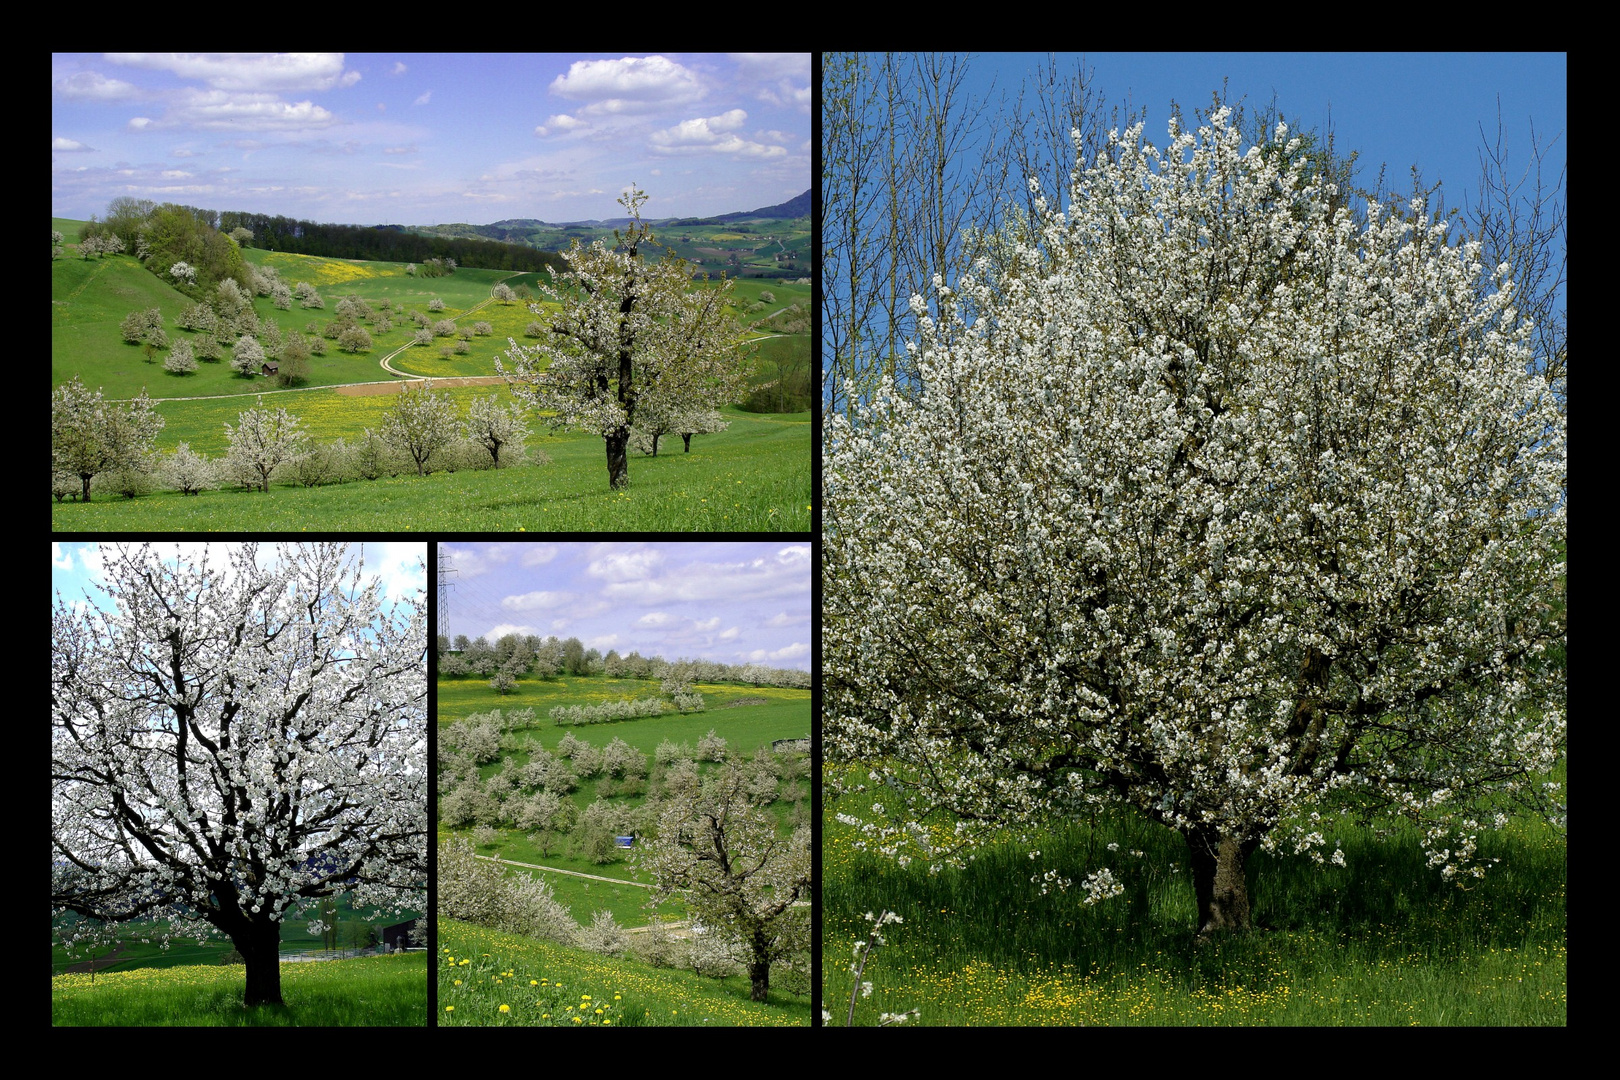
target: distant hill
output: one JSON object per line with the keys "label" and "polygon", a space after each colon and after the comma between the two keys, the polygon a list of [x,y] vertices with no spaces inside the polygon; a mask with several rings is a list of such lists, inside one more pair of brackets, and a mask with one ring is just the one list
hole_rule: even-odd
{"label": "distant hill", "polygon": [[808,189],[803,193],[786,202],[772,206],[760,208],[750,212],[723,215],[713,220],[724,221],[742,220],[752,218],[776,218],[789,219],[809,216],[812,211],[812,191]]}
{"label": "distant hill", "polygon": [[[626,227],[631,220],[627,217],[560,222],[549,222],[539,219],[505,219],[482,226],[475,226],[462,223],[407,227],[422,230],[457,230],[492,238],[503,238],[507,235],[528,233],[539,230],[577,230],[594,232]],[[809,216],[812,211],[812,190],[808,190],[786,202],[745,212],[736,212],[709,217],[651,219],[651,225],[695,225],[731,222],[759,218],[790,219]]]}
{"label": "distant hill", "polygon": [[[790,201],[749,211],[702,218],[670,218],[649,220],[659,242],[688,260],[699,271],[723,270],[732,276],[775,278],[797,278],[807,272],[812,244],[808,219],[812,211],[812,191],[808,190]],[[613,232],[627,228],[630,218],[551,223],[538,219],[505,219],[485,225],[450,223],[383,228],[443,239],[464,240],[476,238],[526,246],[549,252],[565,252],[575,240],[587,245],[597,240],[613,243]]]}

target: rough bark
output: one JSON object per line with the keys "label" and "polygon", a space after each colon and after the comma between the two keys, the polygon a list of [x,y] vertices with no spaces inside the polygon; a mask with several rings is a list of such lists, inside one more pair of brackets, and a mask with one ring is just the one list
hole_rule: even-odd
{"label": "rough bark", "polygon": [[756,930],[752,942],[753,958],[749,965],[749,972],[751,983],[751,1000],[762,1002],[767,1001],[770,963],[769,956],[769,948],[764,930]]}
{"label": "rough bark", "polygon": [[629,440],[629,433],[627,428],[605,436],[607,461],[611,489],[622,489],[628,486],[627,452],[626,448]]}
{"label": "rough bark", "polygon": [[262,925],[252,922],[246,940],[235,939],[236,948],[243,955],[246,968],[246,985],[244,1002],[247,1007],[268,1004],[283,1005],[280,986],[279,947],[279,924],[269,923]]}
{"label": "rough bark", "polygon": [[1247,894],[1245,865],[1248,857],[1258,845],[1258,838],[1242,840],[1221,835],[1217,829],[1194,830],[1187,835],[1197,903],[1197,925],[1200,938],[1206,938],[1218,932],[1251,929],[1250,902]]}
{"label": "rough bark", "polygon": [[238,905],[238,893],[232,883],[222,881],[213,883],[221,906],[208,917],[219,929],[229,936],[236,950],[243,957],[246,977],[244,1004],[249,1007],[265,1004],[283,1004],[280,988],[279,950],[280,940],[280,924],[270,919],[268,912],[244,913]]}

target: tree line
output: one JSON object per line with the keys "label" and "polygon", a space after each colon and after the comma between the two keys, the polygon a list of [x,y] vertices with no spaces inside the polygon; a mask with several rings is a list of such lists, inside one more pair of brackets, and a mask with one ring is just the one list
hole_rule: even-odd
{"label": "tree line", "polygon": [[237,251],[238,246],[324,257],[408,263],[451,260],[461,267],[513,271],[562,270],[565,264],[561,254],[484,239],[436,237],[406,232],[403,226],[367,226],[330,224],[252,212],[215,210],[120,196],[110,202],[102,220],[91,219],[81,230],[81,243],[116,237],[127,251],[148,259],[148,254],[159,257],[149,264],[159,273],[167,273],[173,262],[182,259],[202,269],[203,284],[211,287],[225,277],[235,277],[245,288],[249,285]]}
{"label": "tree line", "polygon": [[622,655],[615,649],[605,653],[586,647],[577,637],[561,640],[554,636],[543,639],[535,635],[506,634],[493,643],[481,636],[471,641],[466,635],[456,635],[453,643],[447,635],[439,634],[436,647],[436,671],[439,678],[488,677],[504,672],[514,677],[530,674],[543,679],[565,674],[578,677],[596,675],[617,678],[658,679],[688,687],[691,683],[741,682],[757,686],[810,687],[810,672],[794,669],[774,669],[758,664],[732,665],[702,659],[667,661],[661,657],[644,657],[634,650]]}
{"label": "tree line", "polygon": [[407,232],[401,225],[362,226],[320,223],[281,216],[235,211],[220,212],[217,227],[228,234],[239,228],[253,233],[244,246],[324,257],[396,262],[423,262],[429,259],[454,259],[457,266],[507,271],[541,271],[549,268],[564,269],[562,256],[526,246],[484,239],[431,236]]}

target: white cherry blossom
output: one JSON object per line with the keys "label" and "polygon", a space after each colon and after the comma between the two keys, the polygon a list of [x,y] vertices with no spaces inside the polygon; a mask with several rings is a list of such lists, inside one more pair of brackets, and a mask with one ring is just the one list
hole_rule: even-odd
{"label": "white cherry blossom", "polygon": [[247,962],[246,1003],[279,1002],[279,924],[324,898],[351,890],[355,905],[421,909],[426,882],[426,607],[423,595],[385,607],[379,583],[360,584],[361,567],[340,544],[283,545],[271,567],[260,566],[257,544],[230,545],[226,560],[217,551],[160,553],[151,546],[102,545],[105,599],[55,600],[52,631],[52,915],[73,912],[90,920],[64,924],[64,944],[119,937],[124,922],[167,919],[171,936],[227,935]]}
{"label": "white cherry blossom", "polygon": [[[1363,229],[1309,180],[1297,143],[1278,128],[1269,154],[1246,150],[1221,109],[1193,133],[1174,126],[1163,154],[1133,129],[1113,137],[1107,159],[1077,166],[1063,215],[1050,205],[1027,237],[928,300],[916,297],[918,385],[883,384],[863,407],[824,419],[824,729],[829,759],[863,763],[862,780],[885,787],[886,815],[839,814],[872,852],[956,866],[986,840],[1123,802],[1187,837],[1204,931],[1248,925],[1244,859],[1262,843],[1342,866],[1326,803],[1397,813],[1423,825],[1431,863],[1449,878],[1484,872],[1475,859],[1477,803],[1510,795],[1562,822],[1563,808],[1531,780],[1565,750],[1564,614],[1554,599],[1564,573],[1566,430],[1501,271],[1488,276],[1475,242],[1452,243],[1422,203],[1369,208]],[[1042,888],[1082,876],[1091,902],[1117,892],[1116,868],[1040,867]]]}

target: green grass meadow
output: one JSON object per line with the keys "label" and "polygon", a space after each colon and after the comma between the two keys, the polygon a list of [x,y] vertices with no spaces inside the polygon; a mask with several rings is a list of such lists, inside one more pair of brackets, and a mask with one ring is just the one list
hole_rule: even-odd
{"label": "green grass meadow", "polygon": [[[440,1026],[696,1026],[809,1025],[810,998],[773,986],[766,1003],[751,1002],[749,981],[740,975],[718,980],[687,971],[655,968],[633,958],[613,958],[440,918],[438,922],[439,1022]],[[482,678],[439,681],[437,718],[442,738],[444,727],[475,713],[533,708],[534,725],[514,732],[521,745],[479,769],[485,780],[503,768],[506,759],[521,767],[531,759],[527,745],[553,750],[567,733],[600,749],[618,737],[651,758],[663,740],[695,746],[711,729],[726,739],[728,755],[746,760],[775,740],[809,735],[812,718],[810,690],[695,683],[707,706],[703,713],[662,715],[607,723],[559,726],[549,720],[552,707],[657,696],[657,680],[562,677],[548,680],[522,679],[513,695],[497,695]],[[649,911],[650,878],[622,853],[608,864],[596,863],[561,840],[543,852],[523,829],[496,829],[493,842],[475,847],[483,855],[551,869],[537,870],[509,867],[506,872],[543,879],[577,922],[588,926],[597,911],[609,911],[620,926],[634,928],[687,917],[678,899]],[[599,796],[601,780],[583,778],[571,796],[581,812]],[[606,796],[632,809],[645,803],[644,794]],[[473,836],[474,829],[439,827],[439,839]],[[787,829],[788,804],[780,800],[773,804]]]}
{"label": "green grass meadow", "polygon": [[[675,713],[607,723],[560,727],[549,720],[550,709],[558,705],[580,705],[657,695],[659,683],[654,680],[562,677],[550,680],[520,679],[517,693],[498,697],[483,678],[445,680],[438,682],[438,723],[443,726],[475,713],[533,707],[536,724],[517,733],[525,743],[553,751],[567,733],[600,748],[619,737],[651,758],[657,746],[665,740],[694,746],[711,729],[726,740],[729,754],[744,759],[777,740],[807,736],[811,719],[809,690],[771,687],[754,688],[732,684],[695,684],[707,703],[706,712],[684,715]],[[581,924],[588,924],[597,910],[609,910],[621,926],[643,926],[649,922],[647,880],[624,858],[602,865],[567,850],[566,840],[543,852],[523,830],[500,829],[495,843],[476,847],[479,854],[581,874],[532,872],[552,885],[557,898]],[[571,796],[581,812],[597,797],[597,780],[586,779]],[[501,754],[519,766],[527,764],[531,754],[521,749]],[[451,830],[439,828],[439,840],[458,834],[471,838],[471,828]],[[481,776],[487,779],[503,767],[500,761],[479,767]],[[615,796],[633,808],[644,804],[644,796]],[[667,905],[659,911],[666,916],[681,916],[678,906]],[[765,701],[733,708],[726,706],[738,700]],[[593,878],[617,879],[628,884],[600,881]],[[778,801],[778,812],[785,815],[787,807]]]}
{"label": "green grass meadow", "polygon": [[[630,487],[610,491],[602,439],[586,435],[541,435],[530,442],[551,456],[551,464],[494,470],[400,476],[309,488],[273,483],[269,492],[216,489],[191,496],[161,491],[132,500],[99,496],[88,503],[52,501],[52,531],[321,531],[671,531],[808,532],[811,519],[810,414],[750,415],[727,409],[732,428],[718,434],[695,436],[691,454],[681,452],[680,439],[654,457],[633,454],[629,462]],[[330,390],[290,394],[298,400],[275,401],[303,419],[319,439],[358,435],[363,427],[374,426],[391,397],[338,397]],[[221,453],[225,440],[223,426],[252,402],[228,400],[194,403],[158,440],[168,448],[195,433],[194,451]],[[461,408],[480,390],[447,390]]]}
{"label": "green grass meadow", "polygon": [[52,978],[52,1023],[56,1026],[199,1026],[250,1027],[425,1026],[428,1012],[427,953],[419,953],[281,965],[282,1006],[244,1007],[245,969],[240,965],[153,967],[130,971],[59,975]]}
{"label": "green grass meadow", "polygon": [[732,1027],[743,1026],[809,1026],[810,1014],[805,999],[772,989],[766,1002],[752,1002],[747,980],[739,976],[717,981],[688,971],[655,968],[631,959],[617,959],[441,918],[437,962],[439,1026],[513,1026],[606,1027],[676,1026]]}
{"label": "green grass meadow", "polygon": [[[811,519],[811,414],[755,413],[727,407],[728,430],[694,437],[688,453],[679,437],[663,437],[656,457],[630,451],[628,490],[609,489],[604,441],[599,435],[551,428],[544,417],[531,416],[529,446],[551,458],[544,465],[416,476],[413,470],[394,477],[310,488],[274,483],[268,493],[221,489],[190,496],[161,490],[132,499],[97,491],[89,504],[52,501],[53,531],[422,531],[685,531],[808,532]],[[113,400],[148,392],[166,423],[155,444],[160,453],[186,443],[197,453],[219,458],[228,448],[227,428],[261,396],[266,407],[287,409],[315,443],[357,439],[367,428],[377,431],[394,395],[357,396],[334,389],[345,384],[400,381],[379,362],[412,338],[411,311],[457,320],[462,328],[488,321],[492,333],[472,337],[467,355],[442,357],[445,340],[406,349],[388,362],[398,371],[425,377],[491,376],[510,339],[526,344],[525,328],[538,318],[525,302],[496,303],[489,294],[496,283],[534,288],[535,275],[470,269],[432,280],[406,275],[404,265],[321,258],[246,249],[247,262],[276,268],[288,283],[306,281],[320,289],[326,308],[277,310],[265,296],[255,299],[255,312],[288,332],[306,333],[333,320],[338,299],[356,294],[378,309],[399,307],[391,331],[376,333],[371,351],[351,356],[330,345],[326,356],[311,357],[307,385],[288,390],[263,377],[242,378],[225,362],[199,364],[196,372],[179,376],[163,371],[162,359],[122,340],[118,325],[131,310],[159,308],[172,341],[188,336],[174,320],[192,301],[127,255],[79,259],[72,250],[52,263],[52,386],[76,377]],[[761,339],[754,382],[762,385],[810,352],[807,333]],[[511,396],[504,385],[440,389],[463,415],[475,398]],[[754,323],[809,295],[809,286],[774,286],[779,299],[772,309],[743,317]],[[769,282],[737,286],[739,303],[752,305]],[[75,242],[80,223],[56,219],[52,226]],[[445,305],[440,313],[426,310],[435,298]]]}
{"label": "green grass meadow", "polygon": [[[883,930],[887,945],[874,951],[861,976],[874,990],[856,1003],[855,1025],[876,1024],[880,1014],[919,1009],[921,1025],[1208,1025],[1431,1026],[1562,1025],[1567,1022],[1566,835],[1543,822],[1516,819],[1501,831],[1481,830],[1480,856],[1502,860],[1462,889],[1427,866],[1416,831],[1392,821],[1337,828],[1348,865],[1320,867],[1303,856],[1253,854],[1247,865],[1255,932],[1194,943],[1195,903],[1185,844],[1178,834],[1126,812],[1060,828],[981,853],[967,868],[930,875],[925,867],[901,867],[857,849],[858,834],[834,815],[868,810],[871,795],[844,796],[824,806],[823,856],[823,1007],[841,1027],[849,1011],[854,943],[868,938],[864,913],[894,910],[905,920]],[[1027,852],[1040,850],[1040,863],[1079,881],[1088,870],[1109,866],[1125,885],[1125,894],[1089,907],[1079,886],[1042,895]]]}

